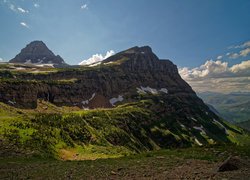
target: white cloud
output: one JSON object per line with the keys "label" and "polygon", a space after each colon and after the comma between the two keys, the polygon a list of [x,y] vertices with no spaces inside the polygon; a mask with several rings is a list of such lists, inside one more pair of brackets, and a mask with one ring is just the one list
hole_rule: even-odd
{"label": "white cloud", "polygon": [[242,50],[238,53],[233,53],[229,54],[229,58],[234,59],[236,59],[240,57],[245,57],[249,55],[250,53],[250,47],[247,48]]}
{"label": "white cloud", "polygon": [[29,11],[24,9],[20,7],[16,7],[14,4],[7,2],[9,1],[4,1],[5,4],[6,2],[10,10],[14,11],[12,12],[21,13],[29,13]]}
{"label": "white cloud", "polygon": [[179,68],[179,72],[183,79],[187,81],[195,90],[200,92],[205,91],[229,92],[236,91],[250,91],[250,60],[244,61],[238,64],[232,65],[234,66],[229,67],[227,62],[209,60],[199,67],[191,69],[187,68],[188,67],[183,68]]}
{"label": "white cloud", "polygon": [[246,61],[243,61],[239,64],[233,65],[230,69],[231,72],[236,73],[247,73],[245,74],[250,76],[250,60]]}
{"label": "white cloud", "polygon": [[16,12],[16,10],[15,5],[11,4],[10,3],[9,7],[11,10]]}
{"label": "white cloud", "polygon": [[28,23],[22,22],[20,22],[20,25],[24,27],[28,28],[30,27],[26,24]]}
{"label": "white cloud", "polygon": [[250,47],[250,41],[246,42],[243,44],[243,47]]}
{"label": "white cloud", "polygon": [[240,51],[240,56],[245,57],[249,54],[250,54],[250,48],[246,48],[246,49]]}
{"label": "white cloud", "polygon": [[24,9],[20,7],[18,7],[17,10],[21,13],[29,13],[29,11]]}
{"label": "white cloud", "polygon": [[88,5],[87,4],[83,4],[83,6],[82,4],[80,8],[83,9],[88,9]]}
{"label": "white cloud", "polygon": [[88,65],[100,62],[115,54],[116,53],[112,50],[109,51],[108,52],[107,50],[106,55],[103,56],[102,54],[98,54],[92,55],[93,56],[88,59],[84,60],[80,63],[78,64],[81,65]]}
{"label": "white cloud", "polygon": [[194,79],[205,78],[210,77],[216,75],[220,75],[228,71],[228,64],[227,62],[223,62],[218,60],[218,61],[209,60],[204,63],[206,64],[204,64],[199,67],[191,69],[187,68],[181,68],[179,72],[185,79]]}
{"label": "white cloud", "polygon": [[0,61],[3,61],[3,58],[0,57]]}
{"label": "white cloud", "polygon": [[34,7],[37,8],[41,7],[40,6],[38,3],[34,3]]}
{"label": "white cloud", "polygon": [[250,47],[250,41],[247,41],[239,45],[230,46],[229,49],[236,48],[236,49],[239,48],[243,48]]}
{"label": "white cloud", "polygon": [[227,56],[229,56],[229,58],[234,59],[236,59],[240,57],[241,56],[237,53],[231,53]]}
{"label": "white cloud", "polygon": [[219,60],[220,60],[224,57],[221,55],[216,58]]}

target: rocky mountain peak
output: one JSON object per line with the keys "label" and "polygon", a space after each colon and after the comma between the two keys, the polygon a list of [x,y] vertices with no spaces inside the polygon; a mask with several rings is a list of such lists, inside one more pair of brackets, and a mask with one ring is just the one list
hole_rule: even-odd
{"label": "rocky mountain peak", "polygon": [[46,45],[43,41],[34,41],[30,43],[27,46],[21,50],[21,52],[8,62],[13,63],[17,63],[36,64],[47,64],[60,65],[65,64],[64,60],[58,55],[56,56]]}
{"label": "rocky mountain peak", "polygon": [[175,65],[169,60],[162,60],[157,57],[149,46],[144,46],[140,47],[136,46],[123,51],[118,53],[110,57],[103,61],[104,65],[105,63],[118,62],[125,69],[131,71],[159,71],[166,71],[170,72],[174,74],[178,74],[178,71],[176,65]]}
{"label": "rocky mountain peak", "polygon": [[21,50],[21,53],[24,53],[34,55],[35,53],[35,55],[39,54],[42,55],[46,55],[55,56],[53,52],[50,50],[48,48],[44,42],[42,41],[34,41],[32,42],[25,47],[25,48]]}
{"label": "rocky mountain peak", "polygon": [[131,54],[136,53],[153,53],[151,47],[147,46],[144,46],[140,47],[137,46],[133,47],[127,50],[123,51],[123,53]]}

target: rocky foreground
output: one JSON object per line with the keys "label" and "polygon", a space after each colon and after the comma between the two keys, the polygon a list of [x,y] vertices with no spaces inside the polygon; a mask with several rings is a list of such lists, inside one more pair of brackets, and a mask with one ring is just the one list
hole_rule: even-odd
{"label": "rocky foreground", "polygon": [[0,161],[0,178],[3,179],[84,179],[248,179],[250,176],[250,168],[249,151],[248,154],[242,153],[247,151],[247,149],[241,152],[236,150],[235,147],[226,147],[230,149],[225,151],[225,147],[218,147],[216,148],[193,148],[174,150],[167,150],[159,151],[138,155],[115,159],[109,159],[86,161],[62,161],[34,159],[26,160],[22,159],[16,160],[11,159]]}

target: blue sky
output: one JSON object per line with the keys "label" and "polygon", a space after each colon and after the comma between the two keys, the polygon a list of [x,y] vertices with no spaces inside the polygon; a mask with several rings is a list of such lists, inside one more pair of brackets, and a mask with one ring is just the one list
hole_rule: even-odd
{"label": "blue sky", "polygon": [[[239,50],[234,48],[228,49],[229,46],[234,46],[242,44],[250,40],[250,1],[248,0],[104,0],[0,0],[0,21],[1,25],[0,42],[0,58],[8,60],[14,57],[29,42],[35,40],[43,40],[54,53],[62,56],[68,64],[78,64],[81,60],[86,59],[97,53],[105,54],[109,49],[118,52],[133,46],[150,45],[156,54],[161,58],[167,58],[171,60],[180,67],[188,67],[193,68],[199,66],[209,59],[216,59],[217,56]],[[249,54],[244,57],[232,58],[226,57],[223,59],[231,65],[239,63],[244,60],[249,59]]]}

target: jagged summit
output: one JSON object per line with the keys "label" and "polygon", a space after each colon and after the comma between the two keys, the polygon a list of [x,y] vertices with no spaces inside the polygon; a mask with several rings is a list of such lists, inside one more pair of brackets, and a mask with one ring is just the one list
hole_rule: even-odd
{"label": "jagged summit", "polygon": [[136,46],[123,51],[122,51],[108,58],[101,63],[105,63],[103,64],[114,62],[119,62],[120,65],[124,67],[124,69],[131,71],[143,71],[147,70],[154,71],[170,71],[174,73],[175,74],[177,74],[178,70],[176,65],[175,65],[169,60],[162,60],[157,57],[149,46],[144,46],[140,47]]}
{"label": "jagged summit", "polygon": [[152,50],[153,49],[149,46],[144,46],[140,47],[136,46],[134,47],[133,47],[121,52],[122,53],[129,53],[127,54],[132,53],[153,53]]}
{"label": "jagged summit", "polygon": [[61,65],[65,64],[64,60],[58,55],[56,56],[46,45],[43,41],[34,41],[30,43],[27,46],[21,50],[21,52],[8,62],[13,63],[17,63],[36,64],[46,64]]}

